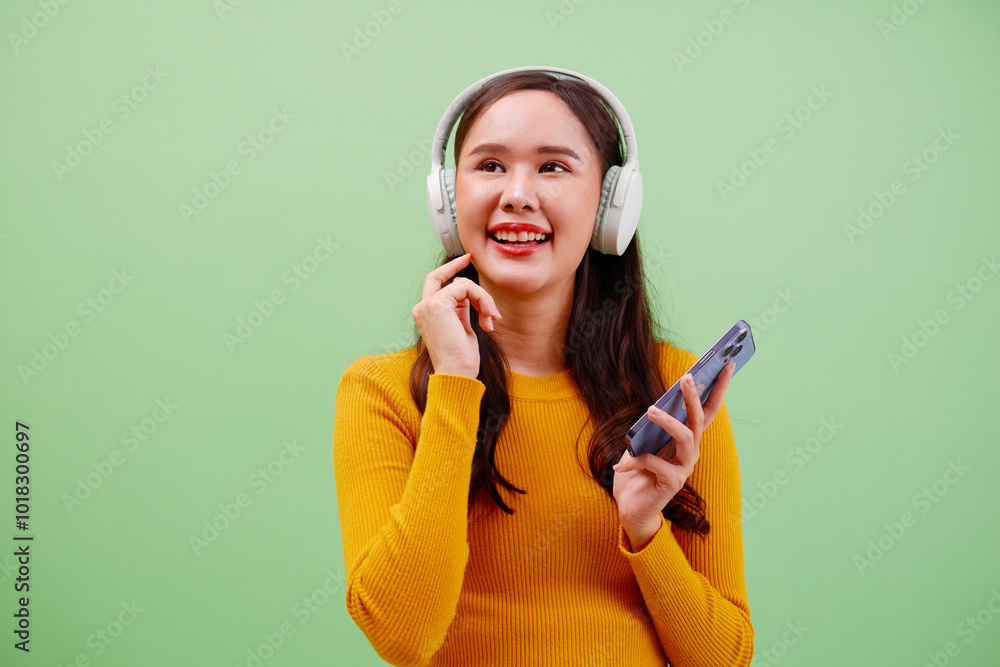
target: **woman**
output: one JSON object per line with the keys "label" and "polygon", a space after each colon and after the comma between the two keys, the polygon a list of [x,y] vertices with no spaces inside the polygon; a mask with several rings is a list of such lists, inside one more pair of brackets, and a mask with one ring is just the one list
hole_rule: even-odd
{"label": "woman", "polygon": [[[744,582],[738,461],[723,397],[733,369],[727,365],[703,407],[688,376],[682,384],[689,415],[687,425],[655,411],[651,405],[698,357],[654,338],[636,237],[618,254],[596,251],[594,233],[607,172],[624,161],[616,122],[594,87],[581,80],[531,70],[495,77],[470,99],[455,133],[454,217],[463,254],[429,273],[413,314],[418,333],[414,347],[389,354],[361,357],[344,372],[336,397],[334,460],[351,615],[382,658],[396,665],[672,665],[676,667],[749,665],[754,641]],[[650,419],[672,435],[678,452],[670,461],[651,454],[631,458],[622,437],[647,408]]]}

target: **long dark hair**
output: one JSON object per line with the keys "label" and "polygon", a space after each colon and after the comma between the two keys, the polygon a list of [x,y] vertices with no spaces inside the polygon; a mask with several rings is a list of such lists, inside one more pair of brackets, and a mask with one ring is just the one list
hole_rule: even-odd
{"label": "long dark hair", "polygon": [[[655,324],[647,298],[637,233],[622,256],[606,255],[588,247],[575,276],[573,302],[563,349],[563,364],[571,370],[596,424],[587,449],[591,476],[613,498],[613,466],[625,452],[624,435],[638,417],[666,391],[659,372],[653,328]],[[557,95],[582,122],[602,159],[603,169],[623,164],[623,147],[614,117],[594,90],[578,80],[559,79],[542,71],[513,74],[490,82],[471,99],[456,130],[454,152],[456,165],[463,141],[474,121],[495,101],[516,90],[543,90]],[[504,370],[508,367],[507,359],[494,339],[481,328],[474,307],[469,318],[478,340],[481,360],[478,378],[486,387],[480,408],[480,423],[472,466],[469,499],[470,511],[480,490],[484,489],[500,509],[509,514],[515,513],[500,496],[498,484],[516,493],[527,493],[511,484],[496,467],[495,454],[498,438],[510,416],[511,408]],[[704,514],[704,500],[686,483],[661,512],[676,527],[698,533],[708,533],[710,526]],[[419,330],[415,325],[417,356],[409,376],[410,392],[422,414],[426,408],[427,386],[433,366]],[[479,273],[471,263],[452,278],[464,277],[479,283]],[[440,265],[452,259],[443,254]]]}

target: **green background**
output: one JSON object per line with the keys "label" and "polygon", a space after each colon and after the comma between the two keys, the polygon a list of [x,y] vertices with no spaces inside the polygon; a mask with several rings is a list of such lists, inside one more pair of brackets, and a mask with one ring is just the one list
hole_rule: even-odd
{"label": "green background", "polygon": [[[636,128],[646,194],[639,232],[662,320],[676,343],[699,354],[739,318],[753,319],[758,352],[727,393],[742,472],[746,574],[759,665],[924,665],[954,642],[950,665],[1000,664],[997,552],[1000,546],[997,348],[1000,315],[998,198],[1000,5],[991,1],[709,2],[352,2],[72,2],[11,0],[0,7],[0,259],[3,446],[0,451],[0,664],[155,665],[246,665],[271,632],[292,630],[264,665],[382,665],[347,613],[331,449],[335,392],[342,372],[355,358],[409,346],[423,278],[442,255],[425,210],[426,142],[453,96],[486,74],[526,64],[579,70],[610,88],[626,106]],[[31,533],[31,653],[13,650],[14,535]],[[28,533],[14,528],[14,421],[30,424],[32,500]],[[217,537],[199,548],[190,541],[240,497],[250,501]],[[237,344],[238,325],[277,290],[282,300]],[[897,179],[900,194],[865,229],[857,226],[859,207],[877,209]],[[135,619],[109,645],[96,633],[109,631],[133,602]],[[214,175],[221,186],[197,214],[183,214]],[[740,167],[751,176],[726,196],[719,189]],[[789,623],[808,629],[793,645],[782,639]],[[58,167],[75,148],[87,153],[71,170]],[[744,162],[767,146],[777,147],[760,166]],[[782,118],[798,112],[801,120],[790,137]],[[178,406],[160,423],[156,400]],[[927,154],[927,170],[914,170],[913,157]],[[121,439],[145,425],[144,441]],[[249,135],[271,142],[250,151]]]}

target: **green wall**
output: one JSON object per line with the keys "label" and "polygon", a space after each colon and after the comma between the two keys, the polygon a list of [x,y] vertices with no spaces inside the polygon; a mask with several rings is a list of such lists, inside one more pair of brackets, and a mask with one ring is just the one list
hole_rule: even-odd
{"label": "green wall", "polygon": [[[581,71],[610,87],[626,106],[636,127],[646,194],[640,234],[661,317],[677,343],[699,354],[739,317],[752,321],[759,351],[727,393],[742,469],[747,583],[760,665],[995,665],[1000,663],[1000,524],[997,333],[1000,329],[1000,199],[997,194],[1000,5],[991,1],[703,2],[519,1],[487,4],[413,0],[342,3],[211,0],[154,3],[10,0],[0,11],[0,303],[4,448],[0,448],[0,663],[10,665],[248,665],[269,634],[286,633],[265,665],[382,664],[346,612],[331,447],[336,382],[354,358],[407,346],[423,279],[441,254],[424,209],[425,144],[452,97],[483,75],[538,63]],[[15,649],[17,549],[30,534],[30,654]],[[15,526],[16,421],[30,426],[30,520],[25,532]]]}

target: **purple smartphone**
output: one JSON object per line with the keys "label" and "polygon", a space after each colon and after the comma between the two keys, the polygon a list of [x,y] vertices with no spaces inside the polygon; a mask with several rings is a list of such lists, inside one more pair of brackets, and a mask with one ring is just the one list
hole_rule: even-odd
{"label": "purple smartphone", "polygon": [[[707,352],[689,369],[702,404],[707,400],[713,386],[724,366],[730,362],[735,363],[734,376],[754,353],[755,349],[750,326],[741,319]],[[673,437],[661,427],[649,420],[646,413],[630,428],[624,439],[630,454],[636,456],[648,453],[657,454],[666,446],[663,456],[668,460],[675,455]],[[656,401],[655,406],[686,424],[687,414],[685,400],[678,381]]]}

